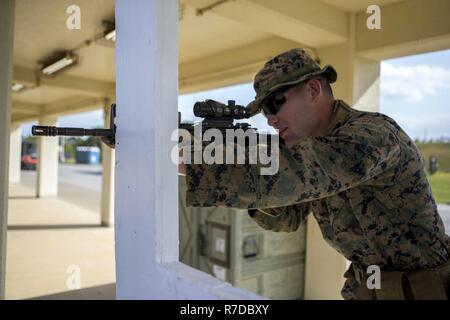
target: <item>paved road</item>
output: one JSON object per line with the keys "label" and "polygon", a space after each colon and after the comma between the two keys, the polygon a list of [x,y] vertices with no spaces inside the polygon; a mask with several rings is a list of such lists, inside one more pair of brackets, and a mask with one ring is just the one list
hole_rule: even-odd
{"label": "paved road", "polygon": [[101,165],[72,164],[59,164],[59,182],[66,184],[69,184],[94,191],[101,192],[102,173],[102,169]]}
{"label": "paved road", "polygon": [[[102,173],[101,165],[67,164],[60,164],[58,172],[58,195],[61,199],[94,212],[100,213]],[[36,171],[22,171],[21,178],[21,183],[26,186],[34,189],[36,184]]]}
{"label": "paved road", "polygon": [[450,205],[446,204],[438,204],[438,211],[440,214],[444,223],[446,230],[446,232],[449,236],[450,234]]}

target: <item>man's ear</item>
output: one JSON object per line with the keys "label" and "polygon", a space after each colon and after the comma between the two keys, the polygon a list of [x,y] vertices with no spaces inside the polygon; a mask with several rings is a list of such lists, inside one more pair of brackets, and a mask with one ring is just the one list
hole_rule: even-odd
{"label": "man's ear", "polygon": [[315,101],[320,95],[322,91],[321,85],[319,79],[311,79],[308,84],[308,88],[309,90],[308,94],[309,94],[312,101]]}

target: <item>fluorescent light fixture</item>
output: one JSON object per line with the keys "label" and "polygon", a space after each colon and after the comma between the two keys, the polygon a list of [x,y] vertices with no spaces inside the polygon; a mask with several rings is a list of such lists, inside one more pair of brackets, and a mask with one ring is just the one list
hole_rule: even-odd
{"label": "fluorescent light fixture", "polygon": [[13,83],[11,87],[13,92],[18,92],[22,91],[25,87],[25,85],[17,83]]}
{"label": "fluorescent light fixture", "polygon": [[47,75],[51,75],[67,67],[76,63],[77,61],[77,56],[70,53],[67,53],[64,57],[42,68],[42,73]]}
{"label": "fluorescent light fixture", "polygon": [[115,42],[116,40],[116,31],[114,28],[113,30],[105,32],[104,38],[109,41]]}

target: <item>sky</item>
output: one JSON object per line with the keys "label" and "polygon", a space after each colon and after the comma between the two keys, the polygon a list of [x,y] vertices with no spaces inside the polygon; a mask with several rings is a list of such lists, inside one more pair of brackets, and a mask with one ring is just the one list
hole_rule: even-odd
{"label": "sky", "polygon": [[382,61],[381,65],[380,84],[380,112],[384,113],[396,120],[399,124],[412,138],[429,139],[435,139],[442,136],[450,138],[450,50],[436,52]]}
{"label": "sky", "polygon": [[[450,139],[450,50],[441,51],[387,60],[382,61],[380,76],[380,112],[392,117],[407,133],[411,138],[425,140],[446,137]],[[179,96],[179,109],[182,113],[182,121],[197,121],[193,114],[192,109],[195,102],[211,99],[226,103],[228,99],[234,99],[238,105],[246,105],[253,99],[255,94],[252,84],[248,83],[190,94]],[[103,121],[102,110],[60,117],[59,126],[92,128],[103,127]],[[273,132],[271,128],[267,126],[265,118],[259,115],[245,121],[261,131]],[[22,128],[22,136],[30,136],[31,124],[24,124]]]}

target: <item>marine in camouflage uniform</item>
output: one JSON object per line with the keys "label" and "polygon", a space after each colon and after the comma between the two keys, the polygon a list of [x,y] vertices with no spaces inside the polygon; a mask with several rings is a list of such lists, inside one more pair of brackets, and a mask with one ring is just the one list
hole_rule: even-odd
{"label": "marine in camouflage uniform", "polygon": [[[231,207],[249,210],[250,216],[265,230],[295,232],[311,211],[317,221],[324,238],[329,244],[348,259],[357,270],[365,270],[370,265],[378,265],[383,272],[413,271],[433,268],[444,264],[448,261],[450,240],[446,234],[424,170],[424,163],[415,145],[394,120],[383,114],[353,110],[342,100],[334,100],[332,120],[327,135],[302,139],[291,147],[280,144],[279,172],[273,175],[260,175],[259,165],[214,165],[198,164],[186,166],[187,205],[198,207]],[[335,70],[330,66],[322,68],[301,49],[294,49],[271,59],[255,77],[254,87],[257,94],[256,99],[248,107],[256,114],[267,96],[284,86],[298,84],[322,73],[331,84],[337,77]],[[343,298],[373,298],[373,294],[362,295],[357,292],[361,286],[355,279],[352,267],[346,273],[347,280],[342,291]]]}

